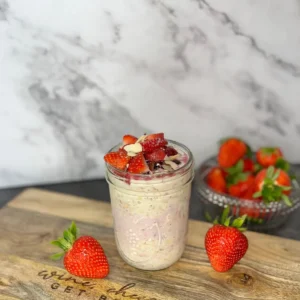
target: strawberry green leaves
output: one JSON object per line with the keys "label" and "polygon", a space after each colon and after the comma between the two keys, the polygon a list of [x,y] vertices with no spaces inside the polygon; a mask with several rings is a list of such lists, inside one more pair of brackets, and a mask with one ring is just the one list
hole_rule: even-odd
{"label": "strawberry green leaves", "polygon": [[229,216],[230,211],[230,207],[228,206],[226,206],[223,211],[221,217],[217,217],[214,221],[213,223],[214,225],[218,224],[223,225],[227,227],[232,227],[237,229],[240,231],[245,231],[247,228],[243,226],[246,220],[247,216],[248,215],[244,215],[238,218],[232,219],[232,216]]}
{"label": "strawberry green leaves", "polygon": [[50,259],[56,261],[61,259],[65,254],[64,252],[60,252],[62,253],[57,253],[50,256]]}
{"label": "strawberry green leaves", "polygon": [[228,174],[233,175],[243,172],[244,167],[244,163],[242,159],[238,161],[234,166],[227,168],[225,168],[225,170]]}
{"label": "strawberry green leaves", "polygon": [[247,179],[248,175],[247,173],[243,173],[244,165],[244,161],[241,159],[233,166],[229,168],[226,168],[225,171],[228,174],[226,180],[227,186],[229,186],[237,183],[241,181],[245,181]]}
{"label": "strawberry green leaves", "polygon": [[262,197],[263,201],[266,203],[276,202],[282,200],[284,201],[286,205],[291,206],[292,204],[289,197],[284,193],[291,190],[291,186],[280,183],[280,176],[284,176],[284,172],[280,169],[275,169],[274,166],[270,166],[267,170],[263,179],[261,189],[253,194],[253,197],[256,198]]}
{"label": "strawberry green leaves", "polygon": [[275,164],[275,167],[279,169],[281,169],[287,172],[288,172],[290,168],[290,164],[284,159],[282,158],[278,158]]}
{"label": "strawberry green leaves", "polygon": [[283,194],[282,197],[282,198],[284,202],[287,206],[292,206],[292,203],[290,199],[287,195]]}
{"label": "strawberry green leaves", "polygon": [[77,238],[78,234],[78,230],[74,221],[73,220],[69,228],[63,232],[63,237],[61,237],[56,240],[52,241],[51,244],[60,248],[65,252],[57,253],[55,254],[50,257],[52,260],[57,260],[61,259],[68,250],[72,248],[72,246]]}
{"label": "strawberry green leaves", "polygon": [[245,227],[241,227],[243,226],[245,221],[247,217],[247,215],[244,215],[238,218],[234,219],[231,226],[238,229],[240,231],[245,231],[246,229]]}
{"label": "strawberry green leaves", "polygon": [[263,147],[260,149],[263,154],[271,154],[275,153],[276,149],[277,148],[271,147]]}

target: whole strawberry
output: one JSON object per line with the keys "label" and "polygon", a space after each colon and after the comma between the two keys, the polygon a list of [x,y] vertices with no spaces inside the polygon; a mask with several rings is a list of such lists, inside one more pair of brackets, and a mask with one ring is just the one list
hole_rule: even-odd
{"label": "whole strawberry", "polygon": [[230,138],[224,141],[223,141],[219,149],[218,157],[217,157],[219,165],[224,168],[228,168],[233,166],[234,165],[242,158],[247,154],[248,148],[247,144],[243,141],[239,139],[235,138]]}
{"label": "whole strawberry", "polygon": [[265,203],[275,202],[283,200],[288,207],[292,205],[291,199],[287,196],[291,193],[291,180],[287,172],[281,169],[277,169],[271,166],[267,169],[263,169],[256,175],[254,185],[254,191],[253,198],[262,198]]}
{"label": "whole strawberry", "polygon": [[225,193],[226,191],[226,184],[224,172],[221,168],[217,167],[213,167],[209,172],[206,178],[207,183],[211,188],[220,193]]}
{"label": "whole strawberry", "polygon": [[83,236],[77,239],[78,231],[74,222],[72,222],[71,226],[63,232],[63,237],[56,240],[52,242],[52,244],[59,247],[64,250],[64,252],[52,255],[51,259],[58,260],[64,256],[64,265],[67,271],[72,274],[76,276],[90,278],[103,278],[107,276],[109,272],[109,265],[105,254],[103,249],[99,243],[96,239],[90,236]]}
{"label": "whole strawberry", "polygon": [[213,269],[219,272],[225,272],[231,269],[245,254],[248,248],[248,242],[247,238],[241,231],[246,230],[242,226],[246,218],[246,215],[243,216],[234,220],[230,226],[230,218],[227,218],[229,211],[229,207],[226,207],[221,218],[221,224],[218,224],[216,220],[212,228],[210,228],[206,234],[205,239],[205,246],[208,257]]}
{"label": "whole strawberry", "polygon": [[267,168],[267,167],[271,166],[275,166],[278,160],[283,158],[283,154],[280,148],[274,147],[275,148],[269,147],[262,147],[257,150],[256,155],[257,162],[262,166]]}

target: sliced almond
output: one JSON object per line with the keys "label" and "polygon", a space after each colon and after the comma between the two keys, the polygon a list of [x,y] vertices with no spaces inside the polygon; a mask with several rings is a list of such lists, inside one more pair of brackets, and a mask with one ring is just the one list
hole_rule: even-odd
{"label": "sliced almond", "polygon": [[168,165],[163,164],[162,167],[164,170],[169,171],[173,171],[172,167]]}
{"label": "sliced almond", "polygon": [[171,166],[172,169],[175,170],[178,168],[177,164],[172,161],[168,160],[166,161],[164,161],[164,163],[170,166]]}
{"label": "sliced almond", "polygon": [[142,145],[140,143],[136,143],[134,144],[130,144],[125,146],[124,149],[127,153],[131,152],[136,154],[142,152]]}
{"label": "sliced almond", "polygon": [[137,155],[137,153],[132,152],[128,151],[130,152],[127,152],[127,155],[131,157],[133,157]]}
{"label": "sliced almond", "polygon": [[141,138],[140,136],[136,142],[137,143],[143,142],[147,136],[146,134],[144,135],[141,136]]}
{"label": "sliced almond", "polygon": [[167,156],[165,157],[165,161],[172,161],[178,159],[180,156],[179,152],[178,154],[171,156]]}

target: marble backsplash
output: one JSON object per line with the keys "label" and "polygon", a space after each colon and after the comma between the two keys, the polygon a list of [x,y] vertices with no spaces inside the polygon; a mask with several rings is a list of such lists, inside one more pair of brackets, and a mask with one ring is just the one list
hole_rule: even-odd
{"label": "marble backsplash", "polygon": [[166,0],[89,1],[71,0],[60,1],[16,0],[0,1],[0,183],[0,187],[104,177],[103,154],[126,133],[141,134],[145,132],[164,131],[168,138],[181,141],[190,147],[194,153],[197,165],[216,150],[216,141],[226,135],[236,135],[245,138],[255,147],[259,145],[279,145],[291,161],[300,163],[300,2],[296,0],[246,1],[188,0],[184,1]]}

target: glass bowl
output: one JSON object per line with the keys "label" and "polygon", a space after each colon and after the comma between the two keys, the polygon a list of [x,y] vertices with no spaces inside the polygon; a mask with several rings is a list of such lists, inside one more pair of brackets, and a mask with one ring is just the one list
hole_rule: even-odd
{"label": "glass bowl", "polygon": [[224,207],[229,206],[230,208],[230,215],[236,216],[240,216],[247,213],[247,226],[249,230],[262,231],[278,228],[285,223],[291,213],[295,211],[300,205],[300,189],[298,183],[292,180],[292,191],[290,195],[290,198],[292,202],[292,206],[287,206],[283,201],[266,204],[262,202],[256,202],[252,200],[242,199],[230,196],[230,195],[218,193],[209,187],[206,182],[206,177],[211,168],[217,166],[217,157],[212,157],[203,162],[203,163],[196,172],[195,177],[195,185],[196,193],[203,205],[202,210],[206,219],[210,221],[221,215]]}

